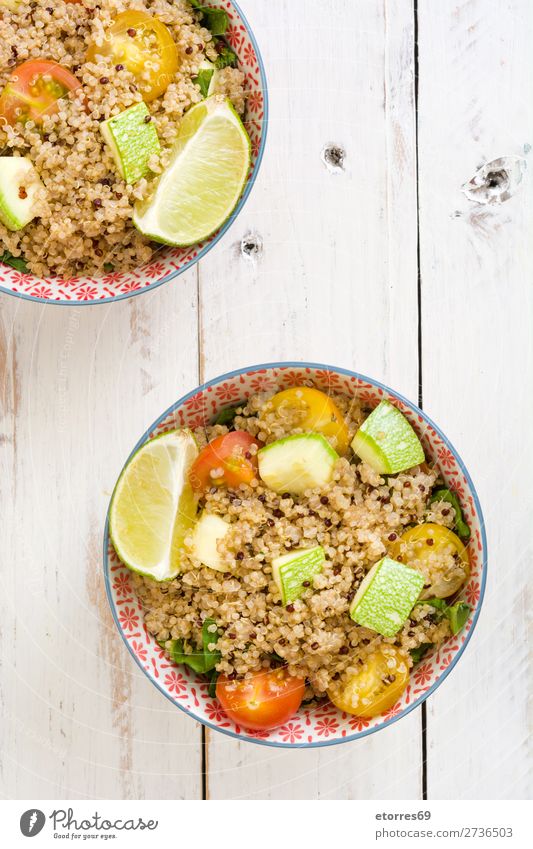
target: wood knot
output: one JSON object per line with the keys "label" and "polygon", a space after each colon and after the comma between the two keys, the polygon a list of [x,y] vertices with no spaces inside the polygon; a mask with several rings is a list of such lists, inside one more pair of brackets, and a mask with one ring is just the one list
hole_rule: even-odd
{"label": "wood knot", "polygon": [[332,143],[326,144],[321,153],[321,157],[322,161],[330,173],[339,173],[344,171],[344,165],[346,154],[344,148],[339,145]]}
{"label": "wood knot", "polygon": [[246,259],[252,261],[259,259],[263,251],[263,241],[260,235],[254,232],[250,232],[245,235],[241,241],[240,248],[241,255]]}
{"label": "wood knot", "polygon": [[471,179],[462,186],[463,192],[469,200],[478,204],[500,204],[505,202],[513,196],[522,182],[527,166],[525,158],[516,156],[504,156],[493,160],[480,167]]}

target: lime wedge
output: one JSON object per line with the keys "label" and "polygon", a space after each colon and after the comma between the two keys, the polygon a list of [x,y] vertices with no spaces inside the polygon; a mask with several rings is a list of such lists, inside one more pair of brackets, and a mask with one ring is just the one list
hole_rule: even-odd
{"label": "lime wedge", "polygon": [[167,433],[144,444],[131,459],[119,478],[112,499],[109,517],[110,535],[118,556],[127,567],[136,572],[160,581],[170,580],[179,573],[182,547],[186,533],[193,525],[197,510],[197,502],[188,480],[188,470],[198,454],[196,442],[190,430],[183,429]]}
{"label": "lime wedge", "polygon": [[218,229],[231,215],[242,193],[250,167],[251,146],[249,138],[239,117],[228,99],[217,94],[199,103],[186,113],[180,125],[178,137],[172,152],[169,165],[155,182],[148,198],[135,204],[133,222],[140,232],[156,241],[176,246],[188,246],[202,241]]}

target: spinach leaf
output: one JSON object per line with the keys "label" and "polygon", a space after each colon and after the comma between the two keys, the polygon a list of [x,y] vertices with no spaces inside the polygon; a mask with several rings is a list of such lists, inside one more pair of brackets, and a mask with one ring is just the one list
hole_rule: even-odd
{"label": "spinach leaf", "polygon": [[202,23],[209,29],[214,36],[223,36],[227,30],[229,23],[229,19],[226,11],[222,9],[213,9],[205,6],[197,0],[189,0],[192,7],[197,11],[201,12],[203,17]]}
{"label": "spinach leaf", "polygon": [[471,606],[464,602],[458,602],[451,606],[446,603],[444,599],[435,598],[433,599],[428,599],[417,602],[417,604],[426,604],[436,609],[449,620],[451,631],[456,636],[463,628],[468,620],[471,610]]}
{"label": "spinach leaf", "polygon": [[209,625],[217,625],[214,619],[206,619],[203,624],[202,629],[202,648],[187,652],[184,649],[184,643],[182,639],[175,639],[161,643],[159,643],[169,654],[174,663],[179,664],[185,664],[199,674],[206,674],[215,669],[216,664],[220,661],[221,655],[218,651],[209,651],[208,645],[218,642],[218,634],[208,632]]}
{"label": "spinach leaf", "polygon": [[237,56],[233,50],[226,44],[222,43],[223,45],[220,50],[218,57],[214,62],[216,70],[221,70],[227,67],[236,67],[238,62]]}
{"label": "spinach leaf", "polygon": [[205,667],[205,658],[203,650],[199,650],[188,653],[184,651],[183,640],[179,639],[168,641],[165,647],[174,663],[179,664],[185,664],[199,674],[203,674],[207,671]]}
{"label": "spinach leaf", "polygon": [[212,78],[214,73],[214,69],[205,68],[199,70],[198,75],[194,78],[194,82],[199,86],[203,98],[207,98]]}
{"label": "spinach leaf", "polygon": [[470,606],[462,601],[448,608],[446,615],[448,616],[450,622],[450,626],[453,634],[456,635],[462,630],[468,620],[471,610]]}
{"label": "spinach leaf", "polygon": [[418,663],[427,652],[433,647],[433,643],[424,643],[416,648],[409,650],[414,664]]}
{"label": "spinach leaf", "polygon": [[106,271],[106,273],[110,273],[114,271],[114,266],[112,263],[108,262],[105,262],[103,268],[104,266],[104,271]]}
{"label": "spinach leaf", "polygon": [[233,423],[237,412],[237,407],[231,407],[223,410],[219,413],[214,422],[214,424],[223,425],[227,426]]}
{"label": "spinach leaf", "polygon": [[216,685],[219,674],[214,668],[207,676],[209,680],[208,694],[210,698],[216,698]]}
{"label": "spinach leaf", "polygon": [[444,600],[439,598],[435,598],[431,599],[427,599],[417,602],[417,604],[425,604],[430,606],[440,611],[444,615],[446,610],[448,606]]}
{"label": "spinach leaf", "polygon": [[9,266],[22,273],[28,273],[28,267],[26,261],[23,257],[14,257],[10,252],[6,250],[0,257],[0,262],[5,264]]}
{"label": "spinach leaf", "polygon": [[430,504],[441,501],[445,501],[451,504],[455,511],[455,529],[459,537],[464,540],[468,540],[471,534],[469,525],[464,521],[462,509],[458,498],[456,494],[450,490],[445,488],[441,488],[433,492],[430,500]]}

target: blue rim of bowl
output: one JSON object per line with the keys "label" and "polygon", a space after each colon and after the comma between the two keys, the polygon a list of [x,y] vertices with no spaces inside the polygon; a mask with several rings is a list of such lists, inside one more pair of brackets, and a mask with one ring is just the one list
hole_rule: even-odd
{"label": "blue rim of bowl", "polygon": [[160,280],[153,284],[112,297],[107,297],[96,300],[87,301],[79,300],[56,300],[37,297],[24,293],[14,291],[5,286],[0,284],[0,292],[29,301],[48,305],[65,306],[89,306],[108,305],[150,292],[167,283],[194,267],[222,238],[233,224],[245,205],[257,178],[262,163],[267,139],[269,122],[269,100],[267,76],[261,53],[256,39],[246,17],[237,3],[231,0],[232,4],[240,18],[252,43],[258,62],[264,106],[261,143],[254,168],[248,179],[247,183],[235,209],[219,231],[202,249],[195,258],[186,263],[184,267],[173,271]]}
{"label": "blue rim of bowl", "polygon": [[103,559],[105,587],[113,618],[122,639],[135,662],[155,687],[174,705],[194,720],[211,729],[241,741],[277,748],[318,748],[340,744],[356,740],[377,732],[393,724],[424,703],[442,683],[455,667],[466,648],[475,629],[483,603],[487,574],[487,543],[484,519],[476,489],[462,459],[452,444],[436,424],[428,417],[426,413],[406,398],[386,385],[369,377],[347,369],[318,363],[289,361],[252,365],[228,372],[205,383],[188,393],[168,408],[150,427],[139,440],[124,464],[117,481],[126,465],[139,448],[150,438],[150,434],[172,413],[197,394],[224,381],[252,371],[285,368],[302,368],[332,372],[352,377],[383,390],[402,402],[415,413],[422,416],[424,420],[438,435],[454,456],[470,488],[480,525],[483,559],[479,599],[470,628],[452,661],[425,694],[417,699],[397,715],[379,725],[342,738],[309,743],[287,743],[263,740],[222,728],[201,718],[174,700],[143,666],[132,650],[120,625],[111,591],[108,554],[109,536],[109,507],[107,512],[104,534]]}

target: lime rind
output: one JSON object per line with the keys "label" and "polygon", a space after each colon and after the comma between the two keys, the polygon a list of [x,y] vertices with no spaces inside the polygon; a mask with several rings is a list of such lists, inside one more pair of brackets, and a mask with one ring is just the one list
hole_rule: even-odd
{"label": "lime rind", "polygon": [[[180,555],[185,537],[195,521],[197,510],[197,499],[188,481],[187,474],[192,463],[198,455],[198,448],[192,432],[187,429],[179,429],[162,434],[143,444],[135,453],[122,471],[113,493],[109,510],[109,535],[117,554],[126,567],[139,574],[160,581],[172,580],[180,571]],[[144,460],[151,455],[153,463],[152,487],[146,486],[147,481],[142,481],[141,487],[136,489],[139,480],[136,476]],[[162,556],[146,557],[151,545],[159,551]],[[166,464],[163,452],[166,447],[168,456]],[[164,512],[157,512],[163,501]],[[172,450],[175,457],[169,456]]]}
{"label": "lime rind", "polygon": [[[160,177],[155,180],[149,196],[135,204],[133,222],[138,230],[153,241],[178,247],[186,247],[200,243],[215,233],[232,215],[244,190],[251,165],[251,141],[238,114],[229,100],[219,95],[213,95],[190,109],[185,115],[180,125],[178,137],[171,155],[171,161]],[[223,142],[229,135],[231,144],[225,147]],[[222,155],[226,156],[225,166],[221,168]],[[222,199],[218,208],[216,203],[217,197]],[[232,179],[231,168],[236,172]],[[205,223],[201,221],[202,209]]]}

